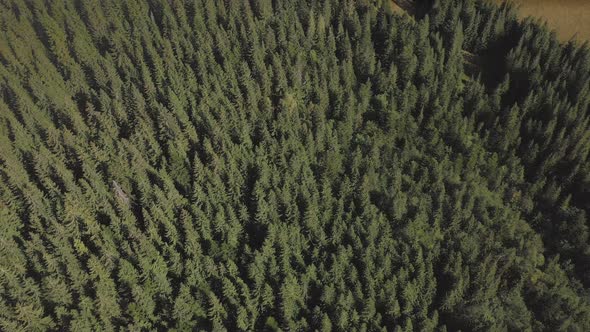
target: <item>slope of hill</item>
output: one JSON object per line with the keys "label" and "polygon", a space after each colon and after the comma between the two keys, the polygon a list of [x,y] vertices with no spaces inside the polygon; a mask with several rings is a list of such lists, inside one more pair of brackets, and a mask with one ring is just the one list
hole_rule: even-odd
{"label": "slope of hill", "polygon": [[590,199],[590,50],[575,43],[561,44],[543,27],[519,20],[515,9],[481,0],[415,1],[428,15],[413,17],[392,13],[389,0],[270,1],[99,0],[0,1],[0,331],[457,331],[590,331],[590,252],[588,222]]}

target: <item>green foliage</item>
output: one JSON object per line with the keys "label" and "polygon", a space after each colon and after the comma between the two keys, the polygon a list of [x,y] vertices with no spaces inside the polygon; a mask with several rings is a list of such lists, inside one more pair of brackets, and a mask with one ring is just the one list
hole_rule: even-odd
{"label": "green foliage", "polygon": [[[159,1],[6,1],[0,5],[0,331],[82,330],[347,331],[401,331],[590,330],[590,256],[588,216],[590,212],[590,52],[587,46],[559,43],[547,29],[530,20],[518,21],[511,5],[469,0],[416,1],[416,17],[394,14],[385,1]],[[476,60],[477,71],[463,69],[467,54]]]}

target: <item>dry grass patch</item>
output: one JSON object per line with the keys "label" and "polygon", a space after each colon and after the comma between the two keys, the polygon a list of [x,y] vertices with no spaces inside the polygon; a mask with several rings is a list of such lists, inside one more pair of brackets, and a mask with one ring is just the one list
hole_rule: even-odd
{"label": "dry grass patch", "polygon": [[[547,20],[550,28],[555,29],[562,40],[568,40],[574,37],[581,41],[590,40],[590,0],[513,0],[519,7],[523,16],[529,16],[539,17]],[[500,3],[504,0],[495,0],[496,2]]]}
{"label": "dry grass patch", "polygon": [[412,17],[415,13],[415,5],[413,0],[391,0],[390,2],[390,6],[392,11],[401,15],[406,14],[407,14]]}

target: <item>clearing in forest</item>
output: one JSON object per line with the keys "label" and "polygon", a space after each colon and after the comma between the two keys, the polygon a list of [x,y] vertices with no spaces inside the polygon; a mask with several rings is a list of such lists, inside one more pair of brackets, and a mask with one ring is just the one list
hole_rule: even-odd
{"label": "clearing in forest", "polygon": [[[550,28],[556,30],[561,40],[568,40],[574,37],[581,41],[590,40],[590,0],[513,0],[516,5],[520,8],[520,11],[523,16],[532,16],[541,18],[547,20]],[[504,2],[504,0],[494,0],[499,3]]]}
{"label": "clearing in forest", "polygon": [[402,13],[406,12],[407,13],[411,16],[415,16],[415,5],[413,0],[391,0],[391,4],[393,11],[398,13]]}

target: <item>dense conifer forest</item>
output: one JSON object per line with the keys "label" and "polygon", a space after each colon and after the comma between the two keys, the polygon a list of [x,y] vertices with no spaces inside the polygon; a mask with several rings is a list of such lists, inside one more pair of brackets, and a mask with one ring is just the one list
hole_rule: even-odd
{"label": "dense conifer forest", "polygon": [[410,14],[395,12],[389,0],[124,0],[1,0],[0,5],[0,331],[590,331],[590,51],[587,45],[560,42],[547,26],[533,19],[520,19],[514,6],[476,0],[416,1]]}

